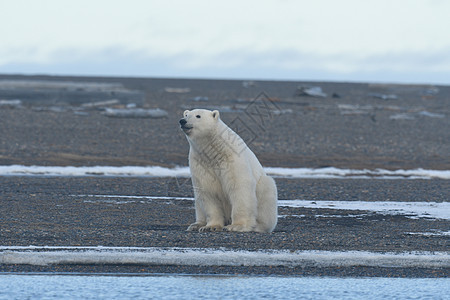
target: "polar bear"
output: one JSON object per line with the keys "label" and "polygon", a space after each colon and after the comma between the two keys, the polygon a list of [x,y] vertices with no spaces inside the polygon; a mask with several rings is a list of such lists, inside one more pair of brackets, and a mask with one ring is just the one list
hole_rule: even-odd
{"label": "polar bear", "polygon": [[277,188],[274,180],[266,174],[258,159],[241,138],[222,121],[218,110],[193,109],[185,111],[179,123],[190,145],[189,162],[195,198],[196,221],[187,228],[188,231],[239,231],[272,232],[277,224]]}

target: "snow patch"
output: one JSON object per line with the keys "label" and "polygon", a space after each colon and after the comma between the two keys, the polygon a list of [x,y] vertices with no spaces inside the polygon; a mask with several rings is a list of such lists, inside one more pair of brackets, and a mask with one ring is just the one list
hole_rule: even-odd
{"label": "snow patch", "polygon": [[[190,177],[190,172],[189,167],[184,167],[168,168],[156,166],[124,166],[120,167],[106,166],[79,167],[69,166],[35,166],[9,165],[7,166],[0,166],[0,176],[123,176],[146,177],[182,177],[186,178]],[[284,178],[342,179],[344,178],[383,179],[450,179],[450,170],[426,170],[421,168],[412,170],[396,170],[392,171],[382,169],[368,170],[341,169],[332,167],[326,168],[288,168],[268,167],[264,169],[268,174],[275,177]]]}
{"label": "snow patch", "polygon": [[[316,200],[306,200],[297,199],[293,200],[278,200],[278,206],[283,207],[326,209],[360,211],[367,211],[381,214],[392,215],[405,215],[411,218],[450,219],[450,202],[411,202],[389,201],[338,201]],[[148,196],[118,195],[97,195],[92,194],[88,195],[70,195],[76,197],[92,199],[121,199],[119,200],[114,200],[116,204],[123,204],[133,201],[144,200],[150,201],[159,200],[183,200],[192,201],[195,199],[191,197]],[[350,217],[361,217],[361,214],[355,214]],[[84,200],[91,202],[104,200]],[[131,201],[124,201],[129,198]]]}
{"label": "snow patch", "polygon": [[450,202],[444,202],[440,203],[436,202],[402,202],[378,201],[374,202],[370,201],[325,201],[303,200],[278,200],[278,206],[293,207],[345,210],[368,211],[382,214],[395,215],[405,215],[411,218],[450,219]]}
{"label": "snow patch", "polygon": [[267,173],[273,176],[296,178],[329,178],[333,179],[342,178],[359,178],[372,179],[376,178],[385,179],[429,179],[433,178],[450,179],[450,170],[426,170],[421,168],[412,170],[396,170],[392,171],[383,169],[368,170],[342,169],[332,167],[315,169],[309,168],[270,168],[264,168]]}
{"label": "snow patch", "polygon": [[190,171],[188,167],[168,168],[156,166],[149,166],[145,167],[137,166],[125,166],[121,167],[105,166],[80,167],[68,166],[33,166],[12,165],[8,166],[0,166],[0,176],[79,176],[125,176],[148,177],[190,177]]}
{"label": "snow patch", "polygon": [[404,234],[411,235],[428,236],[450,236],[450,231],[446,231],[434,230],[433,231],[427,232],[407,232]]}

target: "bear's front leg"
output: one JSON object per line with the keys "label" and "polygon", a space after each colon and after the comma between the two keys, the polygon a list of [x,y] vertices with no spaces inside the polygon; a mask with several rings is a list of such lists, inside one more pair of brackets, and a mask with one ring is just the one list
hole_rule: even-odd
{"label": "bear's front leg", "polygon": [[205,212],[207,221],[206,225],[200,228],[199,231],[201,232],[218,231],[222,231],[223,229],[225,220],[224,219],[224,213],[221,204],[216,200],[218,199],[207,199],[209,200],[204,203]]}
{"label": "bear's front leg", "polygon": [[206,225],[206,217],[203,206],[202,205],[202,197],[201,193],[195,192],[194,193],[196,194],[195,201],[195,205],[196,221],[190,225],[187,229],[187,231],[198,231],[203,227]]}
{"label": "bear's front leg", "polygon": [[197,196],[195,201],[196,215],[196,222],[190,225],[187,230],[192,231],[197,230],[201,232],[219,231],[223,231],[224,221],[224,217],[223,206],[220,201],[221,200],[206,194],[198,191]]}

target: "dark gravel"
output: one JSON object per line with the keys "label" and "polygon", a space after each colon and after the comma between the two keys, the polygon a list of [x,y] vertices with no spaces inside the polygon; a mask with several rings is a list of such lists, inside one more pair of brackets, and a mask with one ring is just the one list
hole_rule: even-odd
{"label": "dark gravel", "polygon": [[[293,216],[281,218],[275,231],[269,234],[251,233],[208,233],[186,232],[186,228],[194,219],[193,202],[188,200],[164,200],[132,199],[115,197],[103,198],[93,197],[88,195],[141,195],[191,197],[190,181],[184,183],[177,189],[169,189],[176,184],[173,179],[86,177],[63,178],[59,177],[0,177],[0,182],[3,189],[1,194],[0,209],[5,212],[0,220],[0,238],[2,245],[95,246],[182,247],[243,249],[247,250],[270,249],[303,250],[326,250],[335,251],[358,250],[389,252],[432,251],[447,251],[449,246],[449,236],[429,236],[411,233],[446,231],[450,230],[450,223],[444,220],[428,219],[413,219],[406,216],[392,216],[373,213],[328,209],[316,209],[280,207],[279,215],[302,215],[301,219]],[[336,270],[274,267],[270,268],[221,267],[145,266],[114,267],[110,266],[61,266],[39,267],[2,265],[0,269],[5,272],[20,271],[72,272],[112,272],[118,268],[124,272],[162,273],[174,271],[184,273],[200,273],[304,275],[313,274],[317,275],[368,276],[449,276],[449,270],[416,270],[384,268],[344,268]],[[346,180],[330,180],[333,184],[331,188],[340,191],[331,200],[344,200],[357,197],[362,182],[367,190],[383,189],[382,197],[406,201],[411,193],[426,195],[426,191],[431,187],[449,186],[446,181],[432,180]],[[319,180],[277,180],[281,198],[293,199],[298,198],[322,200],[327,181]],[[426,201],[441,201],[441,195],[427,197]],[[361,200],[384,200],[372,195],[371,199],[357,198]],[[414,185],[414,192],[408,189]],[[450,189],[446,188],[446,198]]]}
{"label": "dark gravel", "polygon": [[[54,99],[51,106],[41,98],[24,100],[22,108],[11,108],[0,106],[0,131],[2,135],[0,146],[0,164],[77,165],[157,165],[170,166],[187,164],[188,145],[177,123],[186,108],[203,107],[218,108],[225,122],[245,126],[249,144],[265,166],[304,167],[380,168],[393,169],[403,168],[450,169],[450,110],[449,106],[450,86],[440,86],[377,85],[371,84],[256,81],[254,86],[243,88],[242,81],[106,78],[0,76],[0,80],[49,80],[55,82],[119,83],[131,91],[133,96],[138,92],[143,95],[142,101],[134,101],[145,108],[162,108],[170,114],[165,119],[155,119],[109,118],[103,114],[101,109],[88,109],[81,106],[86,100],[86,92],[82,93],[78,104],[75,96],[71,95],[70,101],[65,99],[66,90],[60,90],[61,99]],[[321,86],[328,95],[339,93],[340,98],[295,97],[298,85]],[[30,91],[2,92],[0,84],[0,99],[7,99],[30,96]],[[399,99],[385,100],[373,97],[371,93],[395,94]],[[165,87],[191,88],[189,93],[167,93]],[[111,92],[110,98],[121,100],[119,106],[134,100]],[[209,101],[192,101],[197,96],[208,97]],[[93,93],[92,102],[104,100]],[[264,96],[257,97],[263,91],[270,97],[270,101]]]}

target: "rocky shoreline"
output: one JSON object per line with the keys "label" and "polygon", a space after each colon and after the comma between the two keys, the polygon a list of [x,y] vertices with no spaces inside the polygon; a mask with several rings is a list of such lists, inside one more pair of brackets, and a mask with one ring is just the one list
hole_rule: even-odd
{"label": "rocky shoreline", "polygon": [[[280,218],[275,231],[269,234],[220,232],[216,233],[185,232],[186,228],[194,219],[193,201],[188,199],[193,196],[188,182],[177,190],[167,188],[173,186],[173,179],[86,177],[15,177],[0,177],[3,188],[0,204],[2,211],[9,211],[1,220],[0,231],[2,246],[94,246],[117,247],[171,247],[238,250],[341,251],[372,251],[383,253],[447,252],[449,240],[449,221],[432,218],[418,218],[410,214],[388,214],[359,210],[345,210],[334,208],[279,207]],[[153,265],[149,266],[67,265],[41,266],[19,265],[1,265],[2,272],[81,272],[98,273],[122,270],[121,272],[166,273],[174,270],[178,273],[201,273],[216,274],[224,272],[228,274],[302,275],[353,276],[360,274],[367,276],[377,276],[448,277],[450,268],[397,268],[361,267],[325,268],[279,267],[185,266]],[[320,201],[325,195],[324,187],[334,185],[334,190],[340,190],[340,196],[335,195],[334,199],[355,199],[361,192],[360,188],[383,190],[383,194],[365,201],[373,201],[390,199],[408,201],[408,186],[413,185],[417,195],[426,195],[430,183],[448,191],[448,181],[422,180],[353,180],[349,179],[331,180],[281,180],[277,180],[280,198],[294,199],[303,198]],[[441,196],[426,199],[437,202]],[[98,197],[94,195],[110,195]],[[442,197],[449,197],[444,193]]]}
{"label": "rocky shoreline", "polygon": [[[186,165],[188,146],[177,123],[183,111],[190,108],[208,108],[221,110],[221,116],[227,124],[245,129],[241,134],[266,167],[334,167],[360,169],[412,169],[416,168],[450,170],[450,132],[449,109],[450,86],[432,86],[315,82],[240,81],[163,79],[20,76],[2,76],[0,78],[0,112],[2,139],[0,147],[0,164],[51,165],[156,165],[167,166]],[[126,117],[112,117],[106,113],[108,109],[159,109],[167,113],[153,118],[130,114]],[[297,94],[302,86],[320,86],[328,97],[316,97]]]}

